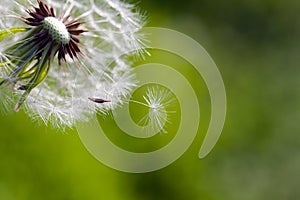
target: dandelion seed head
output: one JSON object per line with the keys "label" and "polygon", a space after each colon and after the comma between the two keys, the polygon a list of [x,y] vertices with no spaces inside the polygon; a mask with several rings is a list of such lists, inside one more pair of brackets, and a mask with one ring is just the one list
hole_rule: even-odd
{"label": "dandelion seed head", "polygon": [[56,18],[54,17],[45,17],[43,21],[43,25],[45,29],[47,29],[49,33],[53,39],[58,41],[64,44],[65,44],[69,43],[70,39],[70,35],[64,23],[63,23]]}
{"label": "dandelion seed head", "polygon": [[[24,100],[23,107],[27,114],[33,119],[55,127],[72,127],[78,121],[85,121],[97,112],[105,113],[123,103],[126,98],[135,86],[134,76],[131,72],[131,63],[120,55],[130,52],[138,52],[143,49],[142,36],[137,33],[145,24],[144,17],[136,10],[134,5],[115,0],[68,0],[64,1],[52,0],[23,1],[19,0],[14,1],[4,0],[5,4],[0,4],[0,26],[1,30],[16,27],[27,27],[32,30],[35,20],[28,20],[38,13],[35,8],[42,9],[40,3],[47,5],[50,15],[43,18],[38,26],[47,31],[51,39],[56,42],[54,46],[41,45],[43,49],[48,48],[50,53],[56,48],[59,52],[52,59],[46,62],[49,68],[46,76],[33,87],[28,79],[18,80],[10,79],[13,84],[21,86],[10,92],[14,97],[11,101],[16,103],[16,99],[21,98],[27,88],[22,85],[27,84],[31,90]],[[8,53],[2,50],[13,44],[27,42],[22,38],[30,32],[12,34],[0,42],[0,82],[4,79],[8,79],[13,70],[20,65],[16,61],[25,62],[23,54]],[[24,76],[35,70],[36,56],[26,70],[22,72]],[[111,101],[101,104],[95,103],[87,99],[92,97],[105,99]],[[60,45],[67,45],[72,41],[76,44],[68,49]],[[30,23],[25,23],[20,18],[25,19]],[[11,65],[5,62],[15,61]],[[2,107],[11,108],[6,105]]]}

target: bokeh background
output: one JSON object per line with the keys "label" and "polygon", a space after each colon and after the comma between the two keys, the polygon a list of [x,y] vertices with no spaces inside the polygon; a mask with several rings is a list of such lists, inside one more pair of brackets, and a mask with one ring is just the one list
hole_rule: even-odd
{"label": "bokeh background", "polygon": [[[228,99],[228,110],[226,123],[221,137],[216,147],[205,159],[199,160],[197,156],[209,119],[209,97],[203,82],[198,97],[201,104],[202,116],[199,133],[193,144],[181,158],[171,165],[159,171],[143,174],[126,174],[109,168],[99,162],[90,155],[81,142],[75,129],[63,132],[29,120],[23,112],[0,116],[0,200],[54,200],[80,200],[84,199],[95,200],[103,199],[112,200],[159,200],[172,199],[176,200],[191,199],[219,200],[300,199],[300,124],[300,70],[299,66],[300,56],[300,1],[292,0],[187,0],[139,0],[138,5],[143,11],[147,11],[149,18],[148,26],[157,26],[171,28],[189,35],[203,45],[217,64],[225,82]],[[103,118],[99,115],[99,120],[112,130],[109,134],[113,141],[128,149],[143,148],[129,138],[119,137],[109,117]],[[176,66],[180,61],[158,52],[152,52],[152,56],[149,60],[156,60]],[[161,146],[161,142],[166,142],[173,136],[161,134],[161,138],[148,144]]]}

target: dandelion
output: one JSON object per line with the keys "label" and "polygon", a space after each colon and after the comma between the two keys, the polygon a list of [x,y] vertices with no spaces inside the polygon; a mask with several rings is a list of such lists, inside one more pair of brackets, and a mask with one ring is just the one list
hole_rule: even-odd
{"label": "dandelion", "polygon": [[[7,110],[14,106],[14,110],[17,111],[22,108],[34,119],[40,119],[46,123],[54,126],[63,127],[67,126],[71,127],[79,120],[88,120],[89,116],[99,111],[104,113],[122,103],[124,98],[130,93],[135,84],[130,68],[130,63],[121,55],[127,52],[138,52],[143,48],[142,39],[138,32],[144,25],[144,17],[136,10],[134,5],[125,3],[118,0],[91,0],[87,1],[67,0],[63,3],[54,0],[20,1],[5,0],[0,6],[0,95],[2,106]],[[93,98],[101,96],[101,100]]]}
{"label": "dandelion", "polygon": [[[53,8],[48,6],[43,1],[38,0],[38,7],[34,7],[34,10],[26,10],[31,17],[22,17],[20,18],[24,23],[35,28],[19,28],[19,31],[30,31],[22,40],[5,50],[5,54],[8,59],[7,65],[12,65],[12,70],[9,74],[0,84],[9,84],[15,87],[16,89],[25,91],[15,107],[15,111],[18,111],[20,107],[24,102],[26,98],[30,93],[32,89],[36,87],[46,76],[50,68],[51,62],[53,62],[55,56],[58,54],[58,62],[61,66],[61,60],[66,61],[66,55],[69,55],[73,59],[78,57],[77,54],[82,52],[81,51],[78,46],[80,41],[76,36],[86,31],[78,28],[81,24],[78,20],[67,21],[70,15],[65,16],[64,14],[57,18]],[[15,27],[14,29],[4,30],[4,32],[12,30],[18,31]]]}

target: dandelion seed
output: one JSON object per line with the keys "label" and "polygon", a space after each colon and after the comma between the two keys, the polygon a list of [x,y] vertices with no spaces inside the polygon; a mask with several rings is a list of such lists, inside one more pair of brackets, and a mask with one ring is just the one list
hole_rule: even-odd
{"label": "dandelion seed", "polygon": [[108,100],[101,99],[99,98],[87,98],[90,100],[96,103],[102,103],[111,102]]}
{"label": "dandelion seed", "polygon": [[[52,0],[38,0],[35,6],[29,1],[5,1],[0,7],[0,61],[0,90],[7,91],[8,88],[13,88],[10,96],[5,92],[0,92],[0,100],[7,102],[3,107],[8,108],[15,103],[15,111],[19,110],[23,104],[28,115],[35,119],[40,119],[47,124],[62,127],[67,126],[71,127],[79,120],[86,120],[98,110],[102,112],[112,109],[122,102],[125,96],[128,95],[134,85],[129,62],[120,57],[125,52],[137,51],[143,48],[140,36],[136,33],[144,26],[144,17],[134,11],[134,6],[117,0],[82,1],[76,0],[68,0],[64,3]],[[109,67],[113,60],[119,64]],[[102,97],[97,99],[90,96]]]}
{"label": "dandelion seed", "polygon": [[169,119],[170,115],[171,114],[175,112],[176,111],[169,111],[168,108],[174,101],[175,100],[172,96],[172,92],[164,88],[159,87],[149,87],[147,90],[146,95],[143,96],[145,103],[140,102],[133,100],[130,101],[147,107],[148,111],[146,115],[144,115],[138,123],[142,126],[146,126],[151,128],[150,129],[145,131],[153,132],[153,131],[157,132],[161,131],[165,133],[167,132],[165,128],[164,128],[166,123],[170,123]]}

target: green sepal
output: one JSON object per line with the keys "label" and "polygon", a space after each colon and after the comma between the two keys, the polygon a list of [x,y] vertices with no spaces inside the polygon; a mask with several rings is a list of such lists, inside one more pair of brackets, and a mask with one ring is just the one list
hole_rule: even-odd
{"label": "green sepal", "polygon": [[12,35],[13,34],[15,34],[21,32],[25,32],[31,29],[27,28],[24,28],[16,27],[14,28],[10,28],[2,30],[0,30],[0,41],[1,41],[5,38]]}

